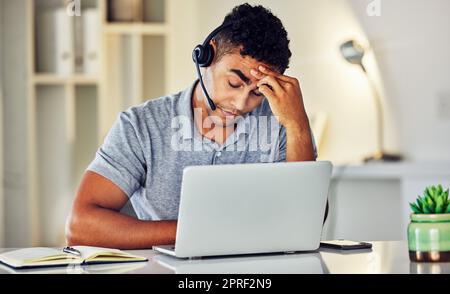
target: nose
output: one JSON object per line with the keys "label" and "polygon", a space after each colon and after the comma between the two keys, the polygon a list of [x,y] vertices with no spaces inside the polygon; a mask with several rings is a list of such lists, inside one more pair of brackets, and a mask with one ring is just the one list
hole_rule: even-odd
{"label": "nose", "polygon": [[235,110],[239,113],[244,113],[245,111],[248,98],[248,95],[246,94],[244,94],[240,96],[233,100],[232,104]]}

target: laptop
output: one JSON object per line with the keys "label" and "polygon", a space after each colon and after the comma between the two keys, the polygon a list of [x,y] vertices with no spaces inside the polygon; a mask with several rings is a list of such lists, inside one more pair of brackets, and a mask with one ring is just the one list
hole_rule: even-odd
{"label": "laptop", "polygon": [[222,258],[212,257],[206,257],[199,259],[181,259],[163,254],[155,255],[152,260],[165,269],[177,274],[321,274],[330,273],[327,266],[319,252],[292,254],[274,254],[227,256]]}
{"label": "laptop", "polygon": [[307,251],[313,251],[319,248],[332,167],[331,161],[315,161],[313,162],[295,162],[217,165],[213,166],[191,166],[184,169],[182,182],[176,238],[176,244],[152,247],[158,252],[181,258],[191,258],[215,256]]}

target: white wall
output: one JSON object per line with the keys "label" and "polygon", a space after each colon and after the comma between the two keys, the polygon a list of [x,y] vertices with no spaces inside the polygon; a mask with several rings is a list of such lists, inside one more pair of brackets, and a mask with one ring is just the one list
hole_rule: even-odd
{"label": "white wall", "polygon": [[[365,13],[366,6],[369,0],[350,0],[359,19],[366,32],[377,55],[381,71],[385,78],[385,87],[388,98],[395,106],[395,111],[399,121],[401,147],[410,158],[418,160],[450,160],[450,99],[450,0],[397,0],[381,1],[381,16],[375,17],[368,17]],[[441,103],[439,99],[446,100]]]}
{"label": "white wall", "polygon": [[4,209],[3,181],[3,74],[2,70],[3,58],[3,42],[2,40],[4,23],[3,25],[3,0],[0,0],[0,247],[4,247],[4,226],[5,222]]}
{"label": "white wall", "polygon": [[170,32],[168,42],[168,61],[167,84],[170,93],[174,93],[186,88],[196,79],[195,68],[192,59],[192,51],[194,47],[202,41],[198,40],[199,18],[198,0],[181,1],[173,0],[168,2],[172,7],[167,8],[169,12]]}
{"label": "white wall", "polygon": [[[325,140],[319,151],[319,156],[337,162],[345,162],[358,160],[374,150],[376,133],[373,106],[373,102],[367,81],[359,69],[345,62],[340,55],[338,48],[340,44],[350,38],[356,38],[366,44],[366,38],[354,15],[351,7],[346,0],[320,0],[316,1],[302,0],[287,0],[279,1],[263,0],[261,1],[248,1],[252,4],[260,4],[271,9],[283,22],[291,40],[291,50],[293,54],[290,67],[287,74],[297,77],[301,83],[306,109],[310,115],[318,111],[326,111],[329,117]],[[222,21],[224,16],[236,5],[245,1],[198,0],[201,5],[199,9],[200,13],[199,41],[203,39],[210,31]],[[387,130],[388,144],[391,150],[397,148],[396,136],[389,135],[394,131],[390,125]]]}

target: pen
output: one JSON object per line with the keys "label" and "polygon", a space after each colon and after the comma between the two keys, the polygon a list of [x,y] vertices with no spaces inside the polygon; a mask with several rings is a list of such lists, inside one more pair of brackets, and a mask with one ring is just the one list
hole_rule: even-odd
{"label": "pen", "polygon": [[74,248],[70,247],[64,247],[63,250],[63,252],[73,254],[81,257],[81,255],[82,255],[80,251]]}

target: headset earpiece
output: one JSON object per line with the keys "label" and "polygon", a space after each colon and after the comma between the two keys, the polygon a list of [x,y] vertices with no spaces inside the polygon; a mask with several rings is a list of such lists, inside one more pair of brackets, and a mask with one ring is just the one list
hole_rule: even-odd
{"label": "headset earpiece", "polygon": [[208,67],[212,62],[214,58],[214,52],[213,47],[209,44],[205,45],[198,45],[194,48],[193,55],[192,57],[194,62],[196,61],[194,55],[198,56],[197,57],[198,65],[201,67]]}

